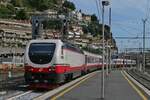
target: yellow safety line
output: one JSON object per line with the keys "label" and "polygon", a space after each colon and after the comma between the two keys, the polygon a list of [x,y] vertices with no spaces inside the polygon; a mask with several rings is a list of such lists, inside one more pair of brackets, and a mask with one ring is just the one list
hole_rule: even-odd
{"label": "yellow safety line", "polygon": [[85,78],[76,84],[68,88],[57,95],[51,98],[50,100],[55,100],[60,97],[64,95],[64,94],[68,92],[74,88],[78,86],[84,82],[88,79],[94,76],[95,74],[96,76],[96,73],[92,75]]}
{"label": "yellow safety line", "polygon": [[128,82],[137,93],[141,96],[142,100],[148,100],[146,96],[145,98],[145,95],[132,83],[134,82],[132,82],[126,77],[122,71],[121,72],[121,73]]}

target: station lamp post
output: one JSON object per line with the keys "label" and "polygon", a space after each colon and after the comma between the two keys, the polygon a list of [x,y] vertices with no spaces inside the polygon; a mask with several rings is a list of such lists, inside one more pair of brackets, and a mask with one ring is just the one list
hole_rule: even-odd
{"label": "station lamp post", "polygon": [[103,39],[102,37],[103,45],[103,52],[102,59],[103,57],[102,66],[102,74],[101,87],[101,98],[104,99],[104,91],[105,93],[104,89],[105,90],[104,86],[104,82],[105,78],[104,80],[105,76],[104,67],[105,53],[105,45],[104,41],[105,39],[104,35],[105,31],[104,19],[105,11],[105,6],[108,6],[109,5],[109,1],[107,0],[103,0],[102,3],[102,35]]}

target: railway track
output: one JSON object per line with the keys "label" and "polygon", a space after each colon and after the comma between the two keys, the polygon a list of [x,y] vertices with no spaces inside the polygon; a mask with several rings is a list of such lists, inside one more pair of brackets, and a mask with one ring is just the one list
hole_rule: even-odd
{"label": "railway track", "polygon": [[[48,90],[40,90],[41,89],[37,90],[34,90],[27,85],[21,84],[14,84],[10,86],[4,89],[3,88],[3,92],[5,89],[7,91],[6,94],[2,95],[0,95],[0,100],[30,100],[34,99],[34,98],[42,95],[47,92],[48,92]],[[57,87],[53,87],[53,89],[57,88],[58,86]],[[49,90],[49,92],[50,91],[52,90]]]}
{"label": "railway track", "polygon": [[[19,91],[15,93],[17,94],[12,94],[14,95],[0,97],[0,100],[31,100],[35,98],[37,98],[41,96],[47,92],[51,91],[63,85],[68,84],[66,83],[63,84],[50,87],[52,88],[48,90],[39,89],[37,90],[31,90]],[[26,88],[30,89],[29,88],[28,85]]]}
{"label": "railway track", "polygon": [[42,92],[44,91],[34,91],[30,90],[32,91],[27,91],[23,93],[21,93],[15,96],[9,98],[6,100],[31,100],[35,98],[36,97],[43,95],[45,92],[46,91]]}
{"label": "railway track", "polygon": [[0,81],[0,90],[5,90],[6,88],[6,90],[10,88],[13,88],[14,87],[25,83],[24,78],[23,76],[19,76],[21,77],[17,77],[13,78]]}
{"label": "railway track", "polygon": [[[56,85],[52,86],[49,90],[42,90],[44,89],[40,90],[41,89],[37,90],[33,90],[34,89],[33,88],[28,86],[28,85],[25,84],[24,77],[18,77],[9,79],[6,80],[0,81],[0,92],[2,91],[6,91],[6,93],[2,95],[0,95],[0,100],[31,100],[40,96],[46,93],[47,92],[57,88],[58,87],[59,87],[66,84],[66,83],[60,85]],[[74,81],[76,79],[75,77]],[[29,89],[33,89],[31,90]]]}
{"label": "railway track", "polygon": [[[46,90],[42,89],[39,89],[35,90],[31,87],[27,86],[26,88],[30,89],[29,88],[33,89],[32,90],[20,91],[19,92],[18,94],[12,96],[8,96],[4,98],[0,98],[0,100],[5,100],[3,99],[10,100],[34,100],[32,99],[37,98],[48,92],[53,90],[66,84],[68,83],[63,83],[65,84],[55,85],[51,86],[50,88]],[[78,79],[76,78],[71,81]]]}
{"label": "railway track", "polygon": [[136,80],[148,89],[150,90],[150,77],[146,74],[144,74],[139,71],[133,69],[128,71],[127,70],[128,74],[129,74]]}
{"label": "railway track", "polygon": [[46,90],[39,90],[41,89],[37,90],[32,90],[20,91],[14,95],[9,96],[1,98],[0,99],[1,100],[31,100],[36,99],[40,97],[44,97],[42,96],[46,97],[44,96],[48,94],[46,93],[52,92],[52,94],[54,90],[55,91],[54,94],[57,90],[57,93],[60,89],[61,91],[61,88],[66,87],[66,89],[68,85],[69,87],[69,83],[71,86],[71,84],[75,84],[83,79],[84,79],[94,74],[95,73],[97,72],[93,72],[88,74],[87,75],[76,78],[69,82],[59,85],[55,85],[50,88],[52,89]]}
{"label": "railway track", "polygon": [[1,80],[0,83],[0,100],[6,100],[6,98],[8,98],[12,96],[20,94],[28,90],[26,89],[27,85],[25,84],[24,77],[23,76],[19,76],[19,77],[8,78],[5,80]]}

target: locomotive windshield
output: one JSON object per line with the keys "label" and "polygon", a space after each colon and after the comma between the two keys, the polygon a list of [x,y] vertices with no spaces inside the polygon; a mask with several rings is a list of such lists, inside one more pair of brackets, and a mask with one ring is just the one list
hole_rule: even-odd
{"label": "locomotive windshield", "polygon": [[29,57],[32,62],[36,64],[46,64],[50,62],[51,62],[51,61],[53,57],[56,45],[55,43],[32,43],[29,48]]}

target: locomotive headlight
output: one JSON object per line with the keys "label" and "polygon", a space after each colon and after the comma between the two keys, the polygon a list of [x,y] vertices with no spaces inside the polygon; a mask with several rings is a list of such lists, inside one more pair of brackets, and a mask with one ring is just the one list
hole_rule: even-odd
{"label": "locomotive headlight", "polygon": [[55,69],[55,67],[51,67],[50,66],[49,71],[54,71]]}
{"label": "locomotive headlight", "polygon": [[31,72],[32,71],[35,69],[31,68]]}
{"label": "locomotive headlight", "polygon": [[36,83],[37,83],[40,81],[38,80],[33,81]]}
{"label": "locomotive headlight", "polygon": [[40,67],[39,72],[42,72],[44,70],[41,68]]}
{"label": "locomotive headlight", "polygon": [[48,80],[44,80],[44,83],[48,83]]}
{"label": "locomotive headlight", "polygon": [[49,68],[49,71],[51,71],[51,68]]}

